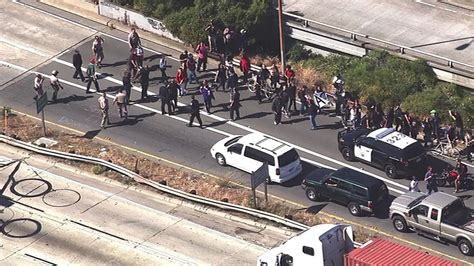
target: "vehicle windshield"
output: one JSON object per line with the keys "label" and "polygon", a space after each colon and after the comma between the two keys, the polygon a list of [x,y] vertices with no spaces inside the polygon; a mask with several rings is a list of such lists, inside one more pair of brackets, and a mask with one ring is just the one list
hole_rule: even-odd
{"label": "vehicle windshield", "polygon": [[223,145],[226,146],[226,147],[232,144],[237,142],[242,136],[237,136],[233,138],[228,141]]}
{"label": "vehicle windshield", "polygon": [[408,203],[408,208],[412,208],[414,206],[418,204],[429,195],[423,195],[419,197],[414,200],[409,204]]}
{"label": "vehicle windshield", "polygon": [[283,167],[290,164],[295,161],[299,159],[299,156],[295,149],[292,149],[290,150],[278,157],[279,167]]}

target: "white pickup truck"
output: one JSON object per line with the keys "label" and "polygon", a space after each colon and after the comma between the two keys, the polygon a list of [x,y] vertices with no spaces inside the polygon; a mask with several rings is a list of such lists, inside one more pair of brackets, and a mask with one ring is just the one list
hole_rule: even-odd
{"label": "white pickup truck", "polygon": [[408,192],[396,198],[392,203],[390,207],[390,216],[393,222],[393,226],[397,231],[404,232],[409,230],[413,230],[424,236],[430,237],[438,241],[454,242],[458,245],[459,251],[465,255],[472,255],[474,243],[474,221],[471,210],[465,206],[463,201],[459,198],[442,192],[438,192],[428,195],[417,192]]}

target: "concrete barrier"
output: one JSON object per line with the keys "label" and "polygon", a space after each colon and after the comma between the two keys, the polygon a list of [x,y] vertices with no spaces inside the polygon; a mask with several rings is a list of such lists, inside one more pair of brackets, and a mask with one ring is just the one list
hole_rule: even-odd
{"label": "concrete barrier", "polygon": [[158,20],[153,18],[147,17],[141,14],[116,5],[111,3],[104,0],[99,1],[99,14],[103,16],[111,18],[117,20],[126,24],[155,34],[178,42],[182,43],[184,42],[173,35],[166,28],[162,22]]}

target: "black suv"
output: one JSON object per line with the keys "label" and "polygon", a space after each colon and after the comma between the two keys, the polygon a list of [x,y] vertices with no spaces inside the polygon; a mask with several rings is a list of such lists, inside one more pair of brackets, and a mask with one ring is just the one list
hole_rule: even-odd
{"label": "black suv", "polygon": [[426,169],[426,152],[422,146],[417,140],[396,131],[392,128],[384,128],[373,130],[365,128],[358,128],[354,130],[343,130],[338,133],[338,147],[344,159],[348,161],[353,161],[357,160],[371,165],[384,170],[386,174],[389,178],[395,178],[403,176],[420,174],[419,171]]}
{"label": "black suv", "polygon": [[320,168],[311,172],[303,179],[302,186],[306,193],[306,195],[310,200],[315,201],[327,198],[332,201],[340,203],[348,207],[350,213],[355,216],[360,216],[363,211],[371,213],[378,211],[385,211],[385,207],[388,207],[387,203],[388,197],[388,189],[384,182],[376,178],[348,168],[342,168],[335,171],[328,169]]}

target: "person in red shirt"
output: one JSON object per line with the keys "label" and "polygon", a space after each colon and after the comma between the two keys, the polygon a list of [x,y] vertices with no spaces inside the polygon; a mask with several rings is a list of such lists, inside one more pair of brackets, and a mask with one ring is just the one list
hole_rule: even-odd
{"label": "person in red shirt", "polygon": [[202,67],[202,71],[206,71],[207,67],[208,48],[204,42],[200,42],[200,43],[196,48],[196,52],[198,52],[198,56],[197,71],[200,72],[201,72],[201,65]]}
{"label": "person in red shirt", "polygon": [[284,74],[286,78],[287,82],[288,82],[292,81],[295,77],[295,73],[292,69],[290,65],[287,65],[285,69],[285,73]]}
{"label": "person in red shirt", "polygon": [[181,97],[185,95],[186,95],[187,79],[187,74],[183,67],[182,66],[177,70],[176,77],[176,84],[179,85],[180,89],[179,90],[179,96]]}
{"label": "person in red shirt", "polygon": [[240,60],[240,70],[242,71],[243,75],[244,82],[245,81],[247,81],[249,72],[250,70],[250,61],[246,54],[242,54],[242,56]]}

